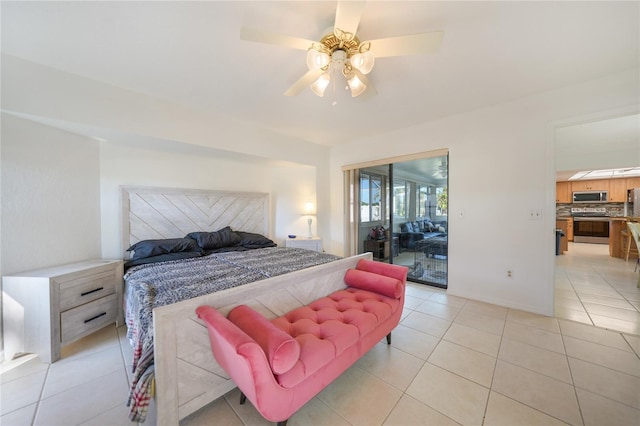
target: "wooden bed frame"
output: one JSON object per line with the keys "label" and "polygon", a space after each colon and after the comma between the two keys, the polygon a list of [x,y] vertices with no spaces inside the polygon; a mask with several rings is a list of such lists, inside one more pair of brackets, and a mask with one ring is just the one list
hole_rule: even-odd
{"label": "wooden bed frame", "polygon": [[[268,318],[274,318],[346,286],[343,279],[346,270],[354,267],[361,258],[372,259],[371,253],[360,255],[313,267],[153,309],[157,423],[163,425],[178,425],[180,420],[235,388],[234,384],[213,357],[206,328],[196,316],[195,309],[201,305],[211,305],[225,314],[239,304],[247,304]],[[229,224],[233,229],[259,233],[269,237],[269,194],[138,187],[123,187],[123,248],[143,239],[178,238],[194,231],[215,231]]]}

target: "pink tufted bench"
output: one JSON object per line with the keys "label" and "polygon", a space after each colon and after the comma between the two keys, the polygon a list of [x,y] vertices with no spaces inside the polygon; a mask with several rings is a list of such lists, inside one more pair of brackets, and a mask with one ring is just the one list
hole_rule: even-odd
{"label": "pink tufted bench", "polygon": [[242,392],[241,404],[248,398],[265,419],[284,425],[289,417],[354,363],[385,336],[390,345],[391,332],[399,322],[403,308],[407,271],[406,267],[364,260],[360,260],[355,269],[348,270],[343,278],[347,288],[340,290],[270,321],[249,307],[242,305],[235,307],[226,318],[211,306],[199,306],[195,312],[207,325],[213,353],[217,361],[227,372]]}

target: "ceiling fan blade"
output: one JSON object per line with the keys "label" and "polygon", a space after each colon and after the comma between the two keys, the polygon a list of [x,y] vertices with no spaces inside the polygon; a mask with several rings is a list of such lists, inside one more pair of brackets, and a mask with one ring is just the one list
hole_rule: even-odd
{"label": "ceiling fan blade", "polygon": [[287,47],[302,50],[308,50],[314,42],[310,40],[289,36],[255,28],[243,27],[241,29],[240,37],[242,40],[251,41]]}
{"label": "ceiling fan blade", "polygon": [[374,54],[375,58],[421,54],[434,52],[439,49],[444,34],[441,30],[437,32],[421,33],[417,34],[372,40],[370,40],[371,46],[370,50]]}
{"label": "ceiling fan blade", "polygon": [[366,1],[356,1],[340,0],[337,4],[335,24],[333,29],[337,28],[345,32],[350,33],[355,35],[357,31],[362,13],[366,5]]}
{"label": "ceiling fan blade", "polygon": [[324,71],[321,69],[319,70],[311,70],[306,73],[291,86],[284,94],[286,96],[295,96],[299,94],[303,90],[311,85]]}
{"label": "ceiling fan blade", "polygon": [[377,91],[368,78],[358,70],[354,68],[353,70],[360,80],[366,85],[366,89],[359,97],[364,99],[377,95]]}

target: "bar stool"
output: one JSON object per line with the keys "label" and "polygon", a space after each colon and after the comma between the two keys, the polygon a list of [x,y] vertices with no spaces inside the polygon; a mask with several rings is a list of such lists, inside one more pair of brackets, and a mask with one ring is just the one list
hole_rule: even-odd
{"label": "bar stool", "polygon": [[623,229],[621,229],[621,243],[624,257],[626,262],[631,254],[635,254],[638,255],[638,248],[631,244],[633,239],[629,232],[628,227],[625,222],[625,225]]}

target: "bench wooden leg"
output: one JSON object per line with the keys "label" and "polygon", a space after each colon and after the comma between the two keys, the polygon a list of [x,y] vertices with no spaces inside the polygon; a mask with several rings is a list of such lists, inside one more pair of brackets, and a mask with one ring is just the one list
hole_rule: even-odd
{"label": "bench wooden leg", "polygon": [[391,343],[391,333],[390,333],[386,336],[387,344],[390,345]]}

